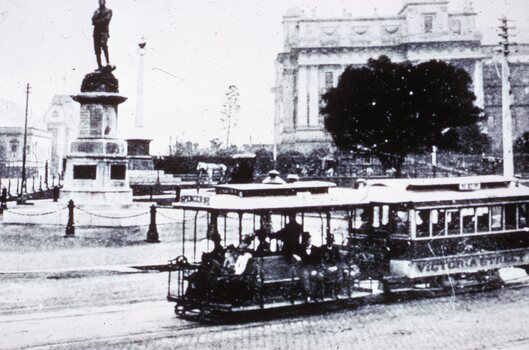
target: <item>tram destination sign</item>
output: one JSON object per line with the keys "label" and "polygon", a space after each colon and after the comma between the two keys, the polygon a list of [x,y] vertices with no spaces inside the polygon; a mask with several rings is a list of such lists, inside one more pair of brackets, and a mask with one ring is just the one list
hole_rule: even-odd
{"label": "tram destination sign", "polygon": [[182,195],[180,198],[180,202],[183,203],[198,203],[206,205],[209,205],[210,203],[210,197],[197,195]]}
{"label": "tram destination sign", "polygon": [[458,273],[467,273],[529,264],[529,249],[518,249],[506,251],[469,254],[443,257],[411,260],[412,261],[392,260],[390,263],[391,274],[396,277],[405,277],[412,278],[436,276]]}

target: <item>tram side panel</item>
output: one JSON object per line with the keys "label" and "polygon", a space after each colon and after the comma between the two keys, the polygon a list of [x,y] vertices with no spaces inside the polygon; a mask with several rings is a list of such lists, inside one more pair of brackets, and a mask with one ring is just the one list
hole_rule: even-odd
{"label": "tram side panel", "polygon": [[529,230],[527,212],[527,203],[515,203],[495,204],[491,205],[485,204],[465,207],[450,207],[439,209],[419,209],[414,212],[415,218],[412,229],[413,233],[408,241],[404,240],[393,240],[389,247],[391,251],[390,258],[389,278],[406,278],[415,279],[448,275],[492,271],[507,267],[529,267]]}

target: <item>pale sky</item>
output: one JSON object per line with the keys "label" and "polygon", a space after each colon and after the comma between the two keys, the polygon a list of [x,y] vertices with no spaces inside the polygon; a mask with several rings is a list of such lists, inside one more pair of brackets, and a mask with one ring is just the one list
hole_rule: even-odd
{"label": "pale sky", "polygon": [[[114,14],[110,26],[109,50],[111,63],[118,67],[114,73],[120,82],[120,92],[129,98],[119,109],[119,123],[122,137],[126,138],[133,123],[136,100],[136,88],[138,64],[137,44],[143,34],[147,37],[148,52],[145,63],[145,120],[148,136],[153,139],[153,154],[166,153],[169,137],[198,142],[206,147],[212,137],[225,138],[225,133],[220,129],[218,121],[226,90],[232,83],[238,87],[241,95],[240,125],[233,132],[233,140],[237,143],[259,142],[272,143],[274,105],[271,91],[274,81],[274,62],[283,45],[282,17],[288,8],[296,5],[310,15],[315,8],[317,16],[340,16],[344,7],[355,16],[372,15],[376,9],[380,15],[396,14],[401,7],[403,0],[328,0],[324,1],[308,0],[107,0],[107,7],[112,9]],[[79,92],[82,77],[97,68],[93,50],[91,17],[98,4],[98,0],[0,0],[0,98],[15,102],[23,109],[25,102],[25,85],[29,82],[33,88],[30,97],[31,118],[40,118],[47,110],[54,94],[75,94]],[[495,43],[494,29],[502,13],[516,20],[520,40],[526,41],[529,24],[529,0],[474,0],[474,6],[478,13],[478,27],[485,35],[485,41]],[[450,10],[457,10],[463,0],[451,0]]]}

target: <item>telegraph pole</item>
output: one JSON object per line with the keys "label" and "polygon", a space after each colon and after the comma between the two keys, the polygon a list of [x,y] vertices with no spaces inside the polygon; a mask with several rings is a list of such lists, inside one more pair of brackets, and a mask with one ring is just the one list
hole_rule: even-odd
{"label": "telegraph pole", "polygon": [[501,57],[502,69],[502,139],[504,176],[509,177],[514,177],[513,147],[512,126],[511,103],[511,96],[510,73],[508,58],[510,51],[510,46],[512,45],[509,41],[509,37],[514,35],[508,33],[510,29],[515,29],[515,27],[508,27],[508,20],[505,16],[500,19],[500,32],[498,35],[503,39],[500,42],[500,49],[498,50],[502,55]]}
{"label": "telegraph pole", "polygon": [[20,200],[22,203],[25,202],[25,196],[27,193],[26,165],[27,149],[27,137],[28,115],[28,107],[30,88],[29,82],[26,88],[26,97],[25,120],[24,131],[23,144],[22,167],[22,178],[20,190]]}

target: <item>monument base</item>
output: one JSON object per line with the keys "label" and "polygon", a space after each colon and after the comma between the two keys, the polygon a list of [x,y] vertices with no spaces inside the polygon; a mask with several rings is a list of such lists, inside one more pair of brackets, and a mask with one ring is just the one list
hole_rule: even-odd
{"label": "monument base", "polygon": [[114,189],[104,190],[94,190],[96,189],[87,190],[65,189],[61,190],[60,199],[61,203],[68,203],[69,200],[73,200],[75,203],[92,204],[102,205],[103,204],[113,203],[117,205],[126,205],[132,203],[132,191],[131,187],[126,189],[118,190]]}
{"label": "monument base", "polygon": [[133,156],[127,156],[128,162],[128,169],[134,171],[153,171],[154,169],[153,160],[151,156],[140,156],[137,155]]}
{"label": "monument base", "polygon": [[75,156],[68,156],[66,164],[66,174],[64,184],[60,198],[61,202],[66,203],[70,200],[81,204],[107,204],[111,203],[121,205],[132,203],[132,189],[130,188],[127,173],[127,159],[123,156],[87,156],[83,157]]}

